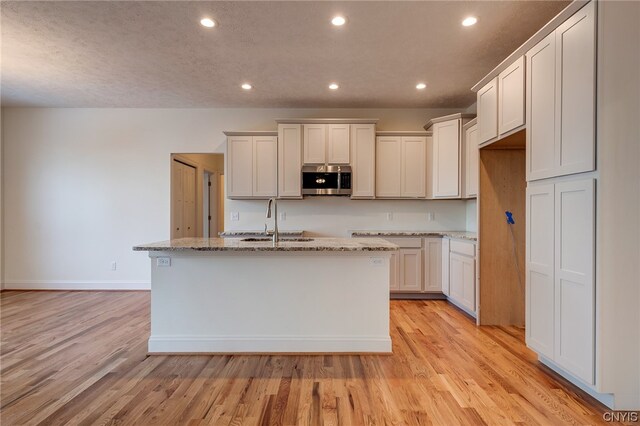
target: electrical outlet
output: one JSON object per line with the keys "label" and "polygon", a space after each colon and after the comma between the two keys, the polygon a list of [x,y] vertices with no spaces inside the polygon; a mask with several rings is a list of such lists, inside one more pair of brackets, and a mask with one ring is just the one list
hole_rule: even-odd
{"label": "electrical outlet", "polygon": [[386,214],[386,220],[388,221],[392,221],[393,219],[393,213],[389,212],[387,213]]}
{"label": "electrical outlet", "polygon": [[158,257],[156,261],[158,267],[170,267],[171,265],[171,258],[169,257]]}
{"label": "electrical outlet", "polygon": [[435,216],[433,212],[427,212],[427,221],[431,222],[432,221],[434,220]]}
{"label": "electrical outlet", "polygon": [[116,271],[117,269],[117,265],[116,261],[112,261],[111,264],[111,269],[112,271]]}
{"label": "electrical outlet", "polygon": [[231,212],[230,215],[230,220],[233,221],[239,221],[239,212]]}
{"label": "electrical outlet", "polygon": [[369,259],[371,260],[370,261],[371,265],[376,266],[383,266],[384,264],[384,260],[383,258],[373,257]]}
{"label": "electrical outlet", "polygon": [[279,220],[281,221],[285,221],[286,219],[286,212],[280,212],[279,215]]}

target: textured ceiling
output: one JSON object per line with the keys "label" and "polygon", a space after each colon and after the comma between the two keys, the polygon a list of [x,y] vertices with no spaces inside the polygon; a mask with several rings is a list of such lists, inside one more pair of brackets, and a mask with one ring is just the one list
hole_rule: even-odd
{"label": "textured ceiling", "polygon": [[[476,97],[470,90],[473,85],[570,2],[566,1],[511,1],[343,2],[308,1],[304,2],[186,2],[99,2],[81,1],[57,2],[3,1],[1,5],[2,104],[11,106],[112,107],[467,107]],[[347,15],[348,23],[339,29],[330,25],[330,18],[337,13]],[[219,23],[215,29],[206,29],[198,24],[203,16],[210,16]],[[478,16],[478,24],[468,28],[461,27],[460,20],[468,15]],[[254,90],[245,93],[239,86],[246,81],[254,84]],[[338,91],[328,91],[327,86],[332,80],[341,84]],[[416,91],[415,84],[423,80],[428,86],[425,91]]]}

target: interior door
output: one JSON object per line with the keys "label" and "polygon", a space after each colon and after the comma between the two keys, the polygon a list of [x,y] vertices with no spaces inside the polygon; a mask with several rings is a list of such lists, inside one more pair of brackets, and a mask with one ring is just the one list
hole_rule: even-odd
{"label": "interior door", "polygon": [[171,169],[171,197],[172,201],[171,210],[171,230],[170,234],[172,239],[182,238],[184,235],[184,198],[183,175],[183,164],[173,159]]}
{"label": "interior door", "polygon": [[195,168],[187,165],[183,165],[183,180],[184,202],[184,237],[196,237],[196,218],[197,214],[196,209],[196,172]]}

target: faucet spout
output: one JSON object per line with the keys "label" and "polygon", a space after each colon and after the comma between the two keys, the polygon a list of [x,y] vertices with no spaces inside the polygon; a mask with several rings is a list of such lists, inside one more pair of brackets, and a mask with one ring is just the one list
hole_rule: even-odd
{"label": "faucet spout", "polygon": [[[278,224],[277,207],[277,200],[274,198],[270,198],[268,202],[267,210],[266,214],[266,218],[271,218],[272,214],[271,208],[273,203],[273,212],[274,224],[273,237],[272,235],[273,241],[273,245],[275,246],[279,240]],[[265,222],[265,233],[267,227]]]}

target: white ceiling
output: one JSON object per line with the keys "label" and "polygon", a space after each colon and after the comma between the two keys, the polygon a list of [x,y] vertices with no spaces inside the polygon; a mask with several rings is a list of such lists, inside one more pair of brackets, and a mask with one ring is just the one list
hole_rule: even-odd
{"label": "white ceiling", "polygon": [[[472,86],[570,2],[566,1],[519,1],[337,2],[315,1],[293,2],[196,2],[176,1],[138,2],[46,1],[42,2],[2,1],[2,104],[10,106],[116,107],[465,107],[475,102]],[[348,16],[348,23],[342,28],[332,27],[329,18],[338,13]],[[203,16],[213,17],[219,26],[208,30],[198,24]],[[468,14],[478,16],[478,25],[466,28],[459,24]],[[339,91],[329,91],[326,86],[334,80],[340,84]],[[248,93],[238,87],[245,81],[255,85]],[[415,89],[416,83],[423,81],[429,86],[423,92]]]}

